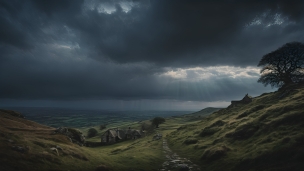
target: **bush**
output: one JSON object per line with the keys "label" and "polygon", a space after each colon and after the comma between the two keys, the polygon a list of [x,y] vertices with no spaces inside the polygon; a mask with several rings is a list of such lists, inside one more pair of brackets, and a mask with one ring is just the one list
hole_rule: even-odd
{"label": "bush", "polygon": [[88,131],[88,135],[87,133],[88,138],[90,138],[96,136],[98,132],[97,131],[95,128],[90,128]]}
{"label": "bush", "polygon": [[161,117],[156,117],[152,120],[152,124],[156,126],[157,129],[159,126],[159,124],[161,124],[165,122],[165,119]]}

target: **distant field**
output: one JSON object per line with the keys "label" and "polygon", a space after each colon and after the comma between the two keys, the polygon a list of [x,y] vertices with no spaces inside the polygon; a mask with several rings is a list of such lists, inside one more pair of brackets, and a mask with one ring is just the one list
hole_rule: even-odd
{"label": "distant field", "polygon": [[194,111],[109,111],[87,110],[74,110],[70,109],[50,108],[9,108],[12,110],[17,111],[23,114],[27,119],[46,125],[53,127],[73,127],[77,128],[92,127],[98,125],[104,124],[113,126],[128,122],[133,122],[150,119],[157,116],[165,117],[176,116],[192,113]]}

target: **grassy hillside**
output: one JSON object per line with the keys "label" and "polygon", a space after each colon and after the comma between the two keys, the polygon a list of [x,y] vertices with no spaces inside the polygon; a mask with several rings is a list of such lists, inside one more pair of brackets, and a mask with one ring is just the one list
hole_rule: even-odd
{"label": "grassy hillside", "polygon": [[200,165],[203,170],[294,170],[303,170],[304,166],[304,85],[300,86],[290,86],[273,93],[266,93],[254,98],[252,103],[222,109],[199,121],[191,124],[182,125],[167,135],[169,146],[180,155],[189,158],[194,162]]}
{"label": "grassy hillside", "polygon": [[[0,161],[1,171],[26,170],[75,170],[90,171],[94,170],[99,166],[106,166],[110,170],[116,171],[131,170],[157,170],[161,165],[163,160],[162,147],[162,141],[152,141],[153,132],[149,135],[143,138],[135,140],[131,140],[107,146],[101,146],[93,148],[80,146],[71,142],[66,136],[59,134],[53,134],[55,128],[49,127],[24,119],[17,113],[12,111],[0,110]],[[54,151],[50,148],[60,146],[63,150]]]}
{"label": "grassy hillside", "polygon": [[[59,134],[53,134],[55,128],[46,126],[24,119],[21,114],[13,111],[4,110],[0,110],[0,160],[1,170],[64,170],[94,170],[99,166],[104,166],[113,171],[143,170],[145,171],[162,169],[162,164],[165,160],[165,155],[163,151],[162,140],[153,141],[153,135],[158,132],[164,135],[168,134],[186,123],[190,124],[199,122],[203,115],[207,115],[220,109],[214,108],[207,108],[199,112],[182,116],[166,118],[166,122],[160,125],[160,128],[150,131],[145,137],[135,140],[130,140],[107,146],[89,147],[82,147],[71,142],[66,136]],[[148,125],[150,121],[143,121],[141,122],[125,123],[118,125],[111,125],[107,128],[114,127],[126,128],[130,126],[133,128],[139,128],[144,122]],[[98,135],[87,140],[91,142],[100,142],[100,135],[106,130],[98,130]],[[51,148],[61,146],[62,150],[53,151]],[[88,128],[84,128],[82,133],[86,134]],[[94,128],[98,129],[98,125]]]}
{"label": "grassy hillside", "polygon": [[[172,155],[176,152],[180,157],[188,159],[201,167],[201,170],[229,170],[233,171],[254,170],[302,170],[304,166],[304,85],[300,86],[290,86],[273,93],[266,93],[254,98],[251,103],[223,109],[215,108],[207,108],[195,113],[166,118],[166,122],[161,124],[159,128],[153,130],[144,137],[136,140],[129,140],[112,145],[93,147],[82,147],[71,142],[66,136],[59,134],[53,134],[55,128],[45,126],[25,119],[19,114],[12,111],[0,110],[0,164],[2,170],[81,170],[85,171],[94,170],[100,165],[100,170],[122,171],[137,170],[151,171],[164,168],[163,164],[167,161],[162,140],[152,140],[154,133],[161,133],[168,143],[168,147],[172,150]],[[109,125],[109,127],[126,127],[139,128],[143,122],[149,124],[149,120],[140,122],[126,123],[119,125]],[[100,142],[100,136],[104,130],[98,130],[98,136],[87,140],[93,142]],[[50,148],[60,146],[63,150],[54,151]],[[88,129],[82,128],[85,134]]]}

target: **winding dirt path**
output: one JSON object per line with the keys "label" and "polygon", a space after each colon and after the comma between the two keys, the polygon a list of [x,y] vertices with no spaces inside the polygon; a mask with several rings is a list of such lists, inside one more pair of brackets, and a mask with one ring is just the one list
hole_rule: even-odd
{"label": "winding dirt path", "polygon": [[166,139],[163,139],[163,151],[166,156],[166,160],[162,165],[162,169],[159,170],[164,171],[201,171],[201,170],[198,165],[195,164],[190,161],[189,159],[180,157],[169,148]]}

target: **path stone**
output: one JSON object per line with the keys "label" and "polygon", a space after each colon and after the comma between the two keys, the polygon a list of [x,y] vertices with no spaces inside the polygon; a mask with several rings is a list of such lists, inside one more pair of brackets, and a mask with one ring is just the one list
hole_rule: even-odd
{"label": "path stone", "polygon": [[166,171],[201,171],[201,170],[198,165],[193,164],[190,160],[186,158],[182,158],[178,156],[179,155],[175,153],[168,147],[167,140],[165,139],[163,139],[163,151],[165,155],[166,159],[166,161],[162,164],[162,168],[159,170]]}

